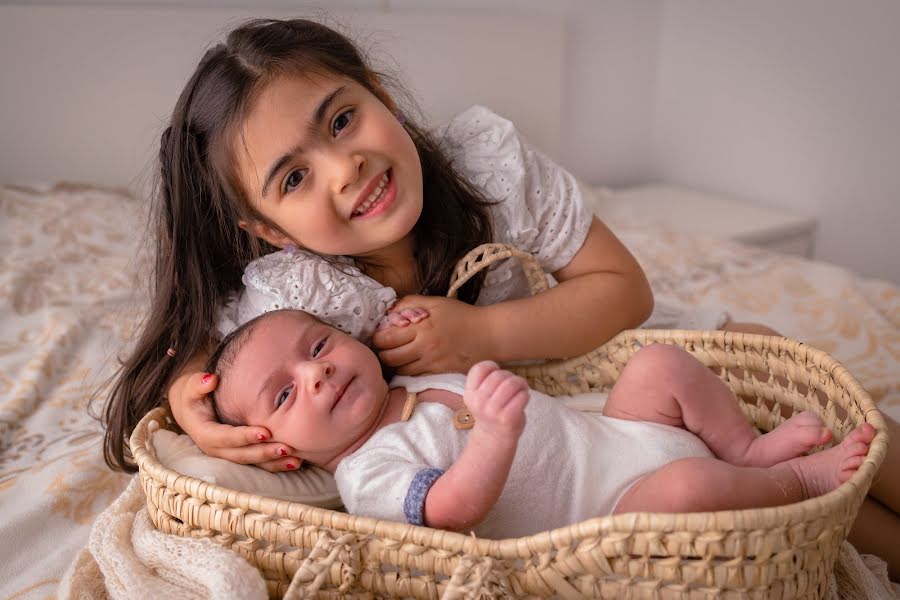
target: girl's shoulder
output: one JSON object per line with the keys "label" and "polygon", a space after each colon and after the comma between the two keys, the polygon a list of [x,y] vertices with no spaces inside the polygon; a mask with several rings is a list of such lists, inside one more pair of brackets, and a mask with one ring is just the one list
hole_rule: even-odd
{"label": "girl's shoulder", "polygon": [[496,157],[499,150],[506,149],[513,152],[521,149],[521,141],[515,126],[511,121],[480,105],[474,105],[453,117],[444,127],[438,130],[438,138],[445,151],[452,156],[462,152],[469,156],[473,153]]}

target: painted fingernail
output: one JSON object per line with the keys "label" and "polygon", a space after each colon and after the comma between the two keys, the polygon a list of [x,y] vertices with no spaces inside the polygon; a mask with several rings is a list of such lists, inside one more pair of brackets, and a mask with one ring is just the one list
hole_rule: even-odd
{"label": "painted fingernail", "polygon": [[292,463],[287,463],[285,466],[287,470],[292,470],[296,468],[294,464]]}
{"label": "painted fingernail", "polygon": [[209,383],[207,382],[211,379],[212,375],[211,373],[205,373],[201,378],[201,382],[204,384]]}
{"label": "painted fingernail", "polygon": [[256,436],[259,441],[264,441],[267,439],[268,439],[266,435],[262,433],[258,433],[257,436]]}
{"label": "painted fingernail", "polygon": [[279,447],[277,452],[279,456],[286,456],[287,454],[287,452],[285,448],[283,447]]}

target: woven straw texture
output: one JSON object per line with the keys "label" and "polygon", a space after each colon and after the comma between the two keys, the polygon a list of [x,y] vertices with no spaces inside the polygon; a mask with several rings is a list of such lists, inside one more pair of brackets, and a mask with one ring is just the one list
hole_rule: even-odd
{"label": "woven straw texture", "polygon": [[[139,424],[129,440],[154,525],[161,531],[184,536],[207,537],[239,553],[261,570],[271,596],[280,598],[397,597],[432,598],[527,597],[598,598],[821,598],[824,594],[829,573],[888,446],[885,424],[870,397],[844,367],[826,353],[786,338],[709,331],[629,330],[584,356],[515,368],[536,389],[552,395],[608,390],[633,352],[650,343],[678,344],[717,372],[741,399],[745,416],[763,431],[772,429],[794,412],[811,409],[820,415],[833,432],[835,444],[862,422],[871,423],[878,431],[863,465],[848,481],[824,496],[781,507],[685,514],[635,513],[597,518],[524,538],[494,540],[357,516],[224,488],[174,472],[158,463],[150,434],[159,427],[178,428],[165,407],[152,410]],[[487,244],[461,260],[450,295],[468,278],[497,261],[515,257],[521,261],[535,292],[546,288],[546,277],[530,256],[505,246]]]}

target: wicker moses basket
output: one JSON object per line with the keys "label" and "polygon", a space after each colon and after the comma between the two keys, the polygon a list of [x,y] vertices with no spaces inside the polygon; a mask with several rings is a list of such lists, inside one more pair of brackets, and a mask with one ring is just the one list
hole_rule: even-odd
{"label": "wicker moses basket", "polygon": [[[708,331],[630,330],[584,356],[516,369],[537,389],[552,395],[608,389],[634,351],[650,343],[679,344],[717,372],[737,394],[754,400],[742,404],[745,415],[760,429],[769,430],[784,420],[782,409],[815,411],[826,421],[837,441],[862,422],[872,423],[878,431],[862,467],[845,483],[823,496],[783,507],[687,514],[638,513],[601,517],[523,538],[496,540],[356,516],[220,487],[167,469],[157,460],[150,433],[158,427],[178,428],[165,408],[154,409],[139,423],[130,440],[152,521],[160,531],[183,536],[207,537],[239,553],[261,571],[272,597],[305,598],[369,597],[460,598],[496,597],[629,598],[821,598],[839,550],[887,449],[886,425],[871,399],[846,369],[826,353],[786,338]],[[475,250],[458,265],[451,296],[466,279],[494,262],[515,256],[521,260],[535,293],[546,288],[545,275],[530,256],[509,247],[491,244]]]}

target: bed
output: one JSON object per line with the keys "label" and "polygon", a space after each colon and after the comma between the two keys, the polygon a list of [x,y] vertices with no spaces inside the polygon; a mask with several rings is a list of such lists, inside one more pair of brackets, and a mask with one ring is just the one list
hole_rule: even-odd
{"label": "bed", "polygon": [[[67,567],[86,544],[93,520],[123,491],[131,477],[108,470],[101,455],[102,428],[96,417],[103,405],[105,388],[147,305],[146,280],[140,276],[146,263],[146,188],[133,175],[145,170],[161,113],[175,99],[159,94],[147,109],[155,121],[124,125],[125,132],[98,131],[98,136],[133,136],[138,150],[125,152],[114,144],[101,154],[55,156],[52,144],[46,160],[26,159],[42,145],[37,141],[3,156],[4,176],[0,192],[0,444],[0,596],[19,598],[53,597]],[[687,305],[722,307],[737,320],[759,321],[832,354],[849,368],[888,415],[900,420],[900,288],[886,282],[867,279],[827,263],[780,255],[767,250],[703,236],[688,236],[630,215],[601,215],[642,262],[657,296]],[[29,8],[0,6],[0,40],[13,45],[38,21],[48,26],[31,30],[38,37],[55,22],[70,24],[68,31],[90,26],[93,35],[141,22],[146,31],[139,38],[146,41],[167,19],[161,12],[93,8],[87,14],[62,7]],[[530,126],[529,137],[552,154],[557,144],[562,100],[557,94],[518,103],[524,88],[498,90],[496,84],[482,101]],[[199,13],[185,16],[182,33],[169,39],[194,41],[180,46],[182,62],[162,79],[173,95],[186,66],[198,56],[198,42],[233,14]],[[458,100],[430,87],[424,107],[437,121],[459,109]],[[563,61],[564,28],[556,22],[549,48],[531,49],[535,61]],[[63,31],[62,68],[74,66],[88,46],[84,39],[66,39]],[[523,18],[505,34],[525,41],[547,22]],[[86,96],[79,118],[86,128],[103,108]],[[402,32],[426,27],[420,17],[412,17],[394,33],[402,41]],[[70,114],[56,126],[68,135],[80,135]],[[4,73],[17,72],[8,52],[0,52]],[[453,27],[472,36],[472,22],[461,18]],[[615,197],[615,190],[591,188],[594,197]],[[5,117],[2,131],[20,133],[11,117]],[[485,40],[492,25],[479,18]],[[62,166],[55,171],[40,167],[55,160]],[[116,75],[127,76],[126,59]],[[16,89],[23,103],[27,93]]]}

